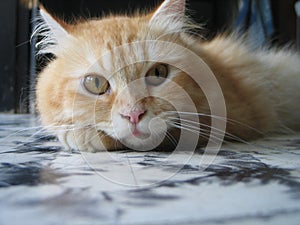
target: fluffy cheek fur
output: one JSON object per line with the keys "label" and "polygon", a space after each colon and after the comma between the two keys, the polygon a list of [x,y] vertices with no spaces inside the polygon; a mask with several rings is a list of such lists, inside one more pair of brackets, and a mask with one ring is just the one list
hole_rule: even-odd
{"label": "fluffy cheek fur", "polygon": [[60,65],[55,61],[50,64],[39,76],[36,89],[37,99],[37,108],[41,115],[42,123],[51,129],[62,124],[72,124],[72,117],[65,115],[66,111],[64,108],[66,99],[68,99],[66,95],[66,89],[68,88],[69,78],[65,77],[63,78],[59,71]]}

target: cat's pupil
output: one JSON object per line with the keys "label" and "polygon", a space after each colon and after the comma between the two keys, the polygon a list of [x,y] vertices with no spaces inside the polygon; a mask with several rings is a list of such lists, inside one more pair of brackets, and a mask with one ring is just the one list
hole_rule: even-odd
{"label": "cat's pupil", "polygon": [[100,85],[99,79],[97,77],[95,80],[95,84],[98,89]]}
{"label": "cat's pupil", "polygon": [[155,76],[158,77],[160,76],[160,72],[158,68],[155,68]]}

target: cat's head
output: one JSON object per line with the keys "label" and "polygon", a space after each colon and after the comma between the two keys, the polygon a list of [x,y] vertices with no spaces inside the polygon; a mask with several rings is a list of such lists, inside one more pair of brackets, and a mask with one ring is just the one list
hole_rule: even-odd
{"label": "cat's head", "polygon": [[66,125],[75,125],[73,129],[79,128],[96,129],[101,133],[131,148],[140,149],[151,149],[161,142],[172,128],[181,126],[178,121],[171,126],[169,122],[176,117],[176,111],[196,111],[194,103],[205,108],[200,88],[182,69],[184,60],[187,58],[183,49],[188,48],[194,44],[194,40],[184,32],[192,26],[185,16],[185,0],[167,0],[154,12],[149,14],[132,16],[111,16],[101,19],[94,19],[68,24],[52,16],[44,10],[40,10],[43,21],[36,31],[43,37],[38,44],[41,53],[53,53],[55,57],[39,76],[37,88],[37,104],[43,123],[51,128]]}

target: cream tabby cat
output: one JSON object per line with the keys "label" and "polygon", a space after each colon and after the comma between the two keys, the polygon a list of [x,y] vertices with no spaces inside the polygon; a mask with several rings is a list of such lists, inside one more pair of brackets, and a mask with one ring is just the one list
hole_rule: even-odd
{"label": "cream tabby cat", "polygon": [[[269,133],[300,129],[300,59],[298,55],[287,51],[267,50],[253,51],[234,36],[219,36],[210,41],[204,41],[200,38],[191,34],[190,30],[197,27],[185,15],[185,0],[167,0],[154,12],[146,15],[124,16],[111,16],[101,19],[94,19],[68,24],[52,16],[41,8],[42,22],[35,32],[44,38],[37,44],[41,53],[52,53],[56,58],[39,74],[37,85],[37,106],[42,122],[46,128],[57,136],[65,148],[94,151],[107,149],[111,150],[129,147],[140,150],[148,150],[159,145],[165,148],[173,148],[183,131],[199,136],[198,145],[203,144],[211,136],[218,140],[222,140],[222,126],[215,127],[212,118],[226,123],[226,138],[236,140],[250,140]],[[208,89],[209,95],[204,89],[210,86],[208,79],[202,79],[207,71],[196,70],[200,83],[187,72],[200,65],[202,61],[195,63],[192,58],[199,57],[207,64],[211,71],[211,78],[218,82],[223,94],[215,90]],[[221,105],[225,99],[226,111],[218,115],[213,114],[212,105]],[[187,60],[191,65],[185,65]],[[182,49],[188,50],[186,54]]]}

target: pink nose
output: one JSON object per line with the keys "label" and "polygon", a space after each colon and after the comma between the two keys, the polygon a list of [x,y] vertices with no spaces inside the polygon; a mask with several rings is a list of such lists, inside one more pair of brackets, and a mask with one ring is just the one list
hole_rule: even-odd
{"label": "pink nose", "polygon": [[141,120],[143,116],[146,112],[146,111],[141,109],[141,110],[132,111],[127,113],[128,112],[124,113],[121,113],[121,117],[130,121],[130,123],[134,124],[138,124],[140,120]]}

